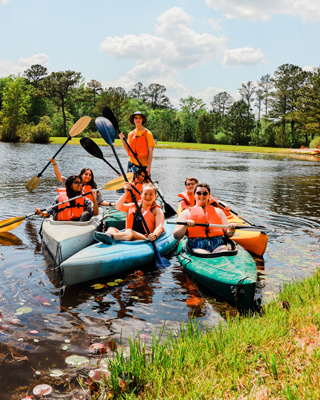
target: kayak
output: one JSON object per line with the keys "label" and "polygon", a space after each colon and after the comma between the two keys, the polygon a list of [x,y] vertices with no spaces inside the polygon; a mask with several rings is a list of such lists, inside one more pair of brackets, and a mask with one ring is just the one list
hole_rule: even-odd
{"label": "kayak", "polygon": [[[135,268],[138,268],[153,261],[154,259],[154,251],[150,241],[146,240],[140,240],[136,241],[115,241],[112,245],[99,242],[85,248],[66,260],[60,266],[61,272],[65,284],[71,285],[125,272]],[[165,230],[158,238],[155,242],[157,248],[160,254],[163,255],[170,253],[175,248],[177,241],[173,236],[174,225],[170,225],[165,222],[164,225]]]}
{"label": "kayak", "polygon": [[230,251],[213,254],[197,254],[190,249],[187,244],[187,239],[185,236],[178,245],[177,254],[179,261],[185,272],[209,289],[239,308],[248,309],[252,307],[255,293],[257,278],[257,271],[255,262],[249,253],[244,249],[230,240]]}
{"label": "kayak", "polygon": [[43,220],[41,231],[42,240],[52,255],[57,265],[59,265],[64,261],[76,253],[94,242],[93,234],[100,228],[103,215],[103,209],[99,207],[99,214],[93,217],[88,221],[81,222],[77,221],[56,221],[51,217]]}
{"label": "kayak", "polygon": [[[268,240],[268,236],[265,232],[259,231],[252,231],[245,229],[247,230],[236,230],[232,240],[241,245],[243,248],[252,253],[259,256],[263,256],[267,246]],[[227,217],[229,223],[235,223],[238,225],[249,226],[251,225],[238,215],[227,211],[221,207]],[[177,214],[179,215],[182,211],[181,207],[181,203],[179,203]]]}

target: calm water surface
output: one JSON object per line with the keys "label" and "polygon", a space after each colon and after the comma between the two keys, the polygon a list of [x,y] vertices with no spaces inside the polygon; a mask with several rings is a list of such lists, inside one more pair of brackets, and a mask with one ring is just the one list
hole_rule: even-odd
{"label": "calm water surface", "polygon": [[[172,266],[158,271],[152,266],[143,269],[143,275],[127,274],[120,277],[125,280],[118,286],[98,290],[90,285],[97,283],[108,284],[110,278],[66,288],[61,286],[59,275],[47,250],[43,248],[38,234],[41,224],[41,217],[30,217],[10,233],[0,234],[0,309],[2,320],[0,324],[0,387],[1,399],[19,398],[19,393],[24,395],[37,384],[50,382],[55,388],[56,398],[72,398],[75,376],[65,362],[66,357],[74,354],[88,356],[88,346],[94,342],[106,343],[111,340],[126,345],[129,337],[136,337],[138,332],[148,341],[153,333],[165,323],[167,329],[179,329],[179,324],[195,316],[202,323],[214,327],[227,313],[235,313],[232,308],[192,281],[182,271],[175,255],[169,256]],[[265,225],[269,228],[269,244],[263,259],[256,259],[258,269],[262,273],[256,295],[257,301],[264,303],[274,296],[283,284],[313,273],[320,264],[319,244],[320,232],[320,160],[302,160],[278,156],[191,151],[156,148],[152,172],[153,180],[158,181],[168,203],[175,208],[179,205],[177,194],[184,189],[184,177],[195,176],[200,181],[209,183],[215,196],[227,203],[242,216],[254,224]],[[30,194],[24,187],[31,177],[38,174],[59,147],[54,145],[10,144],[0,143],[0,220],[32,213],[35,205],[44,208],[52,203],[59,182],[55,178],[52,165],[45,171],[36,190]],[[77,173],[85,166],[92,168],[99,187],[116,176],[104,162],[89,155],[80,146],[68,145],[56,159],[61,172],[65,176]],[[70,386],[56,385],[56,378],[48,378],[50,371],[56,368],[62,370],[66,379],[70,379]],[[106,159],[116,165],[111,149],[107,146],[102,148]],[[118,197],[115,192],[103,192],[104,198],[113,201]],[[127,158],[123,150],[118,148],[118,153],[125,166]]]}

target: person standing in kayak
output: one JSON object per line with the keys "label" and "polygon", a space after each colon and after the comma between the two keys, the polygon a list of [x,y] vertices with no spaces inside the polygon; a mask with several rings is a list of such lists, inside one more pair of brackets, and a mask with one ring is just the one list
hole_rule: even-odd
{"label": "person standing in kayak", "polygon": [[[84,196],[53,208],[51,210],[42,212],[39,208],[35,207],[36,214],[43,217],[47,217],[53,215],[54,220],[69,221],[87,221],[94,215],[98,215],[98,205],[96,192],[92,192],[92,201],[88,198]],[[58,195],[52,204],[54,206],[62,202],[85,193],[82,189],[83,185],[80,176],[70,176],[66,181],[66,188],[57,188]]]}
{"label": "person standing in kayak", "polygon": [[135,156],[136,155],[139,160],[141,164],[143,169],[150,175],[153,156],[153,152],[155,145],[152,133],[142,125],[146,123],[146,116],[139,111],[136,111],[131,115],[129,119],[132,124],[135,125],[135,129],[129,133],[127,141],[129,145],[133,152],[128,147],[124,140],[125,136],[122,131],[119,135],[123,146],[129,156],[127,172],[134,172],[141,168]]}
{"label": "person standing in kayak", "polygon": [[[190,248],[194,250],[197,249],[204,253],[214,253],[229,250],[226,244],[225,237],[229,238],[233,236],[235,232],[235,228],[236,224],[232,223],[229,224],[227,218],[222,210],[211,205],[209,205],[210,193],[210,186],[205,183],[197,183],[194,190],[195,198],[195,206],[184,210],[179,216],[177,222],[186,222],[188,225],[176,225],[173,233],[175,238],[179,240],[186,235],[188,236],[188,244]],[[229,225],[229,228],[220,228],[196,226],[196,223],[204,223],[224,225]]]}
{"label": "person standing in kayak", "polygon": [[111,244],[115,241],[121,240],[125,241],[138,240],[146,240],[155,241],[164,230],[163,226],[165,218],[160,206],[155,201],[157,193],[156,188],[153,184],[147,183],[143,185],[141,193],[141,201],[138,202],[141,212],[148,227],[150,234],[148,235],[135,205],[135,203],[124,203],[131,189],[130,183],[126,183],[124,188],[126,192],[120,197],[115,206],[116,209],[127,213],[126,226],[125,231],[119,231],[117,228],[109,227],[105,235],[104,243]]}

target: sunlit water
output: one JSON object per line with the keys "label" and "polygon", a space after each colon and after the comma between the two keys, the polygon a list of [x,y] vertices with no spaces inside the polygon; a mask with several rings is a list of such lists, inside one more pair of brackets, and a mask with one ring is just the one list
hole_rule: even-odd
{"label": "sunlit water", "polygon": [[[154,267],[142,268],[143,275],[126,274],[121,276],[124,280],[119,286],[96,289],[90,285],[97,283],[107,284],[111,279],[100,279],[95,282],[65,288],[61,286],[59,273],[46,249],[42,247],[39,233],[41,218],[32,216],[11,232],[0,235],[0,309],[2,320],[0,327],[0,387],[1,399],[9,399],[20,390],[23,395],[38,383],[48,382],[48,374],[54,367],[70,373],[64,359],[71,354],[88,355],[88,346],[94,342],[106,343],[111,340],[126,345],[129,337],[136,337],[138,333],[150,340],[152,333],[160,329],[164,322],[167,329],[179,329],[180,324],[195,316],[203,324],[214,327],[227,313],[235,313],[231,306],[215,299],[214,295],[190,280],[180,267],[175,254],[170,255],[171,267],[159,271]],[[227,203],[242,216],[254,224],[268,226],[269,240],[268,247],[263,259],[256,259],[258,269],[262,272],[257,293],[257,301],[266,302],[278,292],[282,285],[313,273],[320,264],[319,240],[320,236],[319,206],[320,184],[320,162],[267,155],[238,154],[210,151],[206,152],[163,149],[155,149],[152,178],[160,184],[167,202],[176,209],[178,205],[178,193],[184,190],[184,177],[195,176],[201,182],[208,182],[215,196]],[[0,143],[0,220],[33,213],[35,205],[44,208],[52,203],[58,182],[55,178],[52,165],[44,172],[35,191],[30,194],[24,187],[31,177],[39,173],[59,147],[55,145],[12,144]],[[101,186],[117,176],[104,162],[89,155],[79,146],[68,145],[57,158],[58,165],[63,176],[79,173],[84,166],[93,169],[97,183]],[[103,147],[105,159],[117,166],[110,147]],[[118,197],[115,192],[103,192],[105,198],[114,201]],[[127,158],[120,147],[118,153],[125,167]],[[68,388],[59,388],[68,394]]]}

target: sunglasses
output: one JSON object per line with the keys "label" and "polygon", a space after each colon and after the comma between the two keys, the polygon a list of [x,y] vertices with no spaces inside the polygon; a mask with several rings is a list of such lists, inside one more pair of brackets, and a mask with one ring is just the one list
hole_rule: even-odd
{"label": "sunglasses", "polygon": [[206,191],[202,192],[198,191],[195,193],[199,196],[204,195],[202,196],[207,196],[209,193]]}
{"label": "sunglasses", "polygon": [[82,185],[84,184],[80,181],[74,181],[73,184]]}

